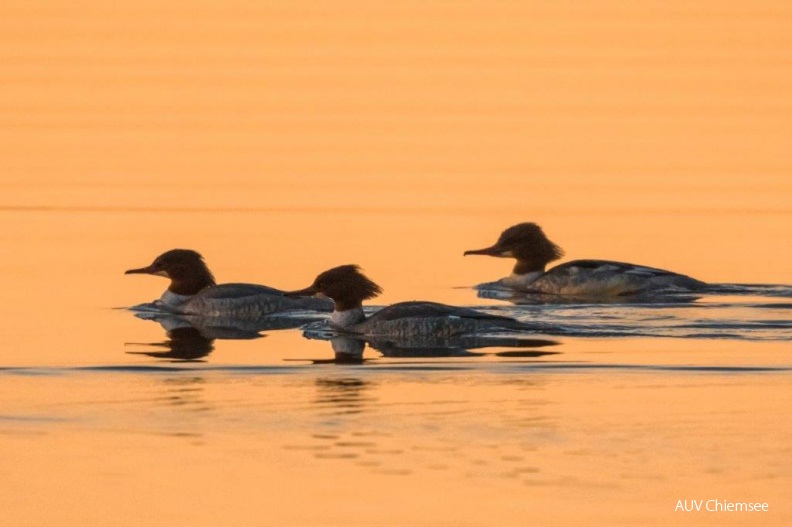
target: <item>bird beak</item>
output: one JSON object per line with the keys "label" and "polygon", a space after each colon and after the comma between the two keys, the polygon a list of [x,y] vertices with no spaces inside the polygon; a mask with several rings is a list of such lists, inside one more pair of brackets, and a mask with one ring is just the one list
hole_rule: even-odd
{"label": "bird beak", "polygon": [[147,274],[161,276],[168,278],[170,278],[166,271],[161,270],[157,271],[154,270],[151,265],[146,267],[136,269],[132,269],[125,271],[124,275],[133,274]]}
{"label": "bird beak", "polygon": [[484,255],[498,257],[502,257],[507,256],[507,253],[496,246],[488,247],[488,248],[473,250],[464,251],[463,256],[472,255]]}
{"label": "bird beak", "polygon": [[284,292],[284,296],[290,297],[309,296],[315,296],[321,298],[325,297],[325,295],[319,291],[312,285],[307,288],[299,290]]}
{"label": "bird beak", "polygon": [[154,274],[150,265],[146,267],[136,269],[132,269],[125,271],[124,275],[133,274]]}

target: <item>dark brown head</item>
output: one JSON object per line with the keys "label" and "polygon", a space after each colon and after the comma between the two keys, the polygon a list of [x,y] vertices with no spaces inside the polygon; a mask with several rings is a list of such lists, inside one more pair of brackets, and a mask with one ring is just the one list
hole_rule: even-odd
{"label": "dark brown head", "polygon": [[124,274],[149,274],[163,276],[171,280],[168,290],[175,294],[186,295],[193,295],[207,287],[215,285],[215,279],[204,262],[203,257],[196,251],[184,249],[173,249],[162,254],[156,258],[152,264],[147,267],[128,270]]}
{"label": "dark brown head", "polygon": [[483,249],[466,251],[463,255],[484,255],[518,259],[514,269],[514,274],[523,274],[538,271],[544,271],[547,264],[552,261],[559,259],[563,254],[562,249],[550,241],[539,226],[534,223],[521,223],[505,230],[493,246]]}
{"label": "dark brown head", "polygon": [[343,265],[326,271],[317,276],[312,285],[304,289],[286,293],[287,296],[306,296],[329,297],[334,301],[336,311],[342,311],[362,307],[362,301],[376,297],[383,292],[381,288],[362,273],[360,267],[356,265]]}

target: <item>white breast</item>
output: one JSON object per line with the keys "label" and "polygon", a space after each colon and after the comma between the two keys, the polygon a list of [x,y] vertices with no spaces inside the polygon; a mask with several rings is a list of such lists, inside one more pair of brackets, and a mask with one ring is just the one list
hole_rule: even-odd
{"label": "white breast", "polygon": [[330,317],[330,322],[331,326],[341,329],[347,328],[363,321],[365,318],[362,308],[356,308],[343,311],[333,311]]}
{"label": "white breast", "polygon": [[177,308],[193,297],[193,295],[181,295],[173,293],[167,289],[160,298],[159,301],[169,307],[173,308]]}

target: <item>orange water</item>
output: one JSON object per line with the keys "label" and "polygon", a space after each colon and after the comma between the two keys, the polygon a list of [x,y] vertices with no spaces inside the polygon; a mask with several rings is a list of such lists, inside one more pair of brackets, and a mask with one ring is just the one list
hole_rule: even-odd
{"label": "orange water", "polygon": [[[261,340],[216,342],[204,362],[177,365],[136,354],[166,339],[161,328],[115,308],[155,299],[166,286],[162,278],[122,275],[174,246],[200,250],[221,282],[248,281],[289,289],[306,286],[319,271],[342,263],[359,263],[385,290],[379,304],[415,298],[500,308],[503,302],[479,299],[468,286],[508,274],[509,261],[461,256],[463,251],[491,244],[502,229],[520,221],[537,221],[570,258],[608,258],[667,268],[713,282],[792,283],[792,143],[792,12],[786,2],[335,2],[6,2],[0,9],[0,270],[5,279],[0,295],[1,368],[0,409],[0,519],[5,524],[216,525],[221,522],[297,525],[711,525],[789,525],[789,339],[560,338],[554,354],[534,359],[486,357],[391,361],[368,349],[364,366],[322,364],[333,356],[328,342],[304,340],[298,330],[268,332]],[[748,514],[674,513],[680,498],[769,502],[771,512]],[[722,315],[738,321],[756,315],[736,301]],[[707,316],[706,298],[678,316]],[[763,316],[788,322],[787,308]],[[630,318],[628,308],[602,314]]]}

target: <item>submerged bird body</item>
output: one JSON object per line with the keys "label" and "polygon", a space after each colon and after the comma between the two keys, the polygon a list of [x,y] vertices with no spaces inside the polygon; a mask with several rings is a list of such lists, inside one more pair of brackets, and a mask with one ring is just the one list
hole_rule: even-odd
{"label": "submerged bird body", "polygon": [[367,318],[362,307],[362,301],[375,297],[381,293],[381,288],[361,273],[359,266],[345,265],[326,271],[318,276],[312,285],[305,289],[288,293],[288,295],[312,295],[325,296],[334,300],[335,309],[330,318],[330,324],[334,329],[347,333],[374,336],[411,337],[422,336],[449,337],[490,330],[531,330],[535,328],[511,318],[480,312],[473,309],[423,301],[403,302],[384,307]]}
{"label": "submerged bird body", "polygon": [[512,318],[488,314],[471,309],[424,301],[412,301],[394,304],[383,308],[366,318],[362,309],[350,310],[331,314],[330,323],[335,328],[347,332],[373,336],[384,335],[399,337],[411,337],[417,335],[429,335],[440,338],[445,338],[474,333],[490,329],[526,329],[525,325]]}
{"label": "submerged bird body", "polygon": [[549,240],[538,225],[531,223],[524,223],[511,227],[503,232],[495,245],[484,249],[466,251],[464,255],[484,255],[507,258],[515,258],[517,262],[511,275],[495,282],[477,285],[477,289],[495,289],[500,288],[529,293],[586,297],[606,297],[641,294],[656,291],[693,291],[705,288],[705,283],[682,274],[645,266],[605,260],[577,260],[565,263],[545,271],[547,264],[561,257],[564,252]]}
{"label": "submerged bird body", "polygon": [[253,284],[235,283],[216,285],[214,277],[207,267],[200,254],[192,250],[174,249],[161,255],[148,267],[126,271],[126,274],[150,274],[163,276],[171,280],[169,287],[157,301],[152,304],[145,304],[140,307],[157,309],[180,314],[216,317],[256,318],[284,311],[297,310],[332,311],[332,301],[312,298],[296,298],[288,297],[280,290],[265,286]]}

